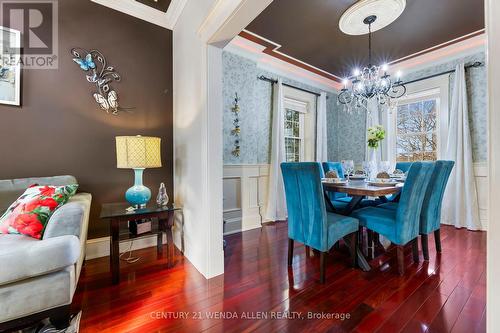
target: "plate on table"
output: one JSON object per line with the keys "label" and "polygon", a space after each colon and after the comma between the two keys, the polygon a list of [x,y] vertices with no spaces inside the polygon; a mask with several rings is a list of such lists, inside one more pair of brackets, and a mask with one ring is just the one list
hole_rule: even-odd
{"label": "plate on table", "polygon": [[322,178],[322,182],[325,183],[327,183],[339,185],[345,185],[349,182],[345,179],[335,178]]}
{"label": "plate on table", "polygon": [[390,174],[390,178],[399,179],[406,178],[406,175],[404,174]]}
{"label": "plate on table", "polygon": [[374,180],[367,183],[372,186],[383,187],[392,187],[398,185],[399,182],[396,181],[391,179],[378,179]]}
{"label": "plate on table", "polygon": [[348,178],[351,180],[365,180],[366,178],[366,176],[364,175],[353,175]]}

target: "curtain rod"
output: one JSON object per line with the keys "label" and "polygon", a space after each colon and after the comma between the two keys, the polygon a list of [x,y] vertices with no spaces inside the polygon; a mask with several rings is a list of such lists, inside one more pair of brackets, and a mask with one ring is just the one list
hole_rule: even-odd
{"label": "curtain rod", "polygon": [[[288,87],[292,88],[305,92],[312,94],[318,97],[320,96],[320,94],[306,89],[291,85],[292,84],[283,83],[283,85]],[[272,84],[276,84],[278,81],[271,78],[265,77],[264,75],[260,75],[260,76],[256,77],[260,80],[266,81],[272,83]],[[326,96],[327,99],[330,99],[328,98],[330,97]]]}
{"label": "curtain rod", "polygon": [[[443,75],[448,74],[454,73],[455,72],[454,68],[453,70],[450,70],[435,74],[420,78],[413,80],[407,82],[403,81],[403,84],[407,85],[408,84],[414,83],[420,81],[432,78]],[[471,64],[465,66],[465,69],[481,67],[485,65],[481,62],[475,62]]]}

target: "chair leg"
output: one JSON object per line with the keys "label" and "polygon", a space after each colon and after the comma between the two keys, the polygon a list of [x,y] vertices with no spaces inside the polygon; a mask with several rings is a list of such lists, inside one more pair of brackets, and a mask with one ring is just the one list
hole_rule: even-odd
{"label": "chair leg", "polygon": [[413,259],[414,263],[418,263],[419,261],[419,257],[418,240],[418,235],[412,242],[412,247]]}
{"label": "chair leg", "polygon": [[355,232],[351,234],[351,244],[350,248],[351,262],[352,267],[355,268],[357,264],[357,258],[358,238],[358,232]]}
{"label": "chair leg", "polygon": [[325,283],[325,268],[326,254],[325,252],[321,252],[320,255],[320,283],[323,284]]}
{"label": "chair leg", "polygon": [[424,260],[428,261],[429,259],[428,239],[428,235],[426,234],[422,235],[421,236],[421,242],[423,254]]}
{"label": "chair leg", "polygon": [[440,253],[442,252],[441,243],[440,229],[434,231],[435,242],[436,246],[436,250],[439,254]]}
{"label": "chair leg", "polygon": [[293,252],[294,244],[294,240],[289,238],[288,247],[288,266],[291,266],[292,264]]}
{"label": "chair leg", "polygon": [[358,231],[358,244],[362,249],[363,247],[363,227],[361,226],[359,226]]}
{"label": "chair leg", "polygon": [[397,251],[397,256],[398,270],[400,275],[404,275],[405,271],[404,254],[404,247],[399,245],[398,245],[396,249]]}
{"label": "chair leg", "polygon": [[310,247],[306,245],[305,248],[306,258],[310,256]]}
{"label": "chair leg", "polygon": [[374,256],[373,249],[373,231],[368,229],[367,230],[367,253],[369,258],[372,259],[373,259],[373,254]]}

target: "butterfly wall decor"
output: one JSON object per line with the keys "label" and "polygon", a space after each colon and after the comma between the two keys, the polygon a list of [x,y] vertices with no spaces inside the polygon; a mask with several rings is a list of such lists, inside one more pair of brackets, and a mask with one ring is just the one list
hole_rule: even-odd
{"label": "butterfly wall decor", "polygon": [[80,66],[81,70],[87,73],[86,78],[89,83],[95,84],[97,91],[93,95],[94,99],[99,105],[101,109],[116,116],[121,111],[126,110],[118,105],[118,93],[109,86],[114,81],[119,82],[121,81],[121,77],[112,66],[108,66],[105,58],[101,52],[97,50],[88,51],[81,48],[74,48],[70,50],[73,57],[73,61]]}

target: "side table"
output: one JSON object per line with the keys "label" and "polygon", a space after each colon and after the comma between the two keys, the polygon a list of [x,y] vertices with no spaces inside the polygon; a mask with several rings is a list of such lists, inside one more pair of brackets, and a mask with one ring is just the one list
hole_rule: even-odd
{"label": "side table", "polygon": [[[174,213],[181,209],[170,205],[166,207],[149,206],[145,208],[132,211],[125,210],[130,206],[128,203],[111,203],[109,204],[103,204],[101,210],[100,218],[108,222],[110,226],[110,233],[111,237],[110,246],[110,263],[112,275],[112,284],[118,284],[120,280],[120,258],[119,243],[123,241],[146,237],[153,235],[157,235],[157,250],[158,254],[162,254],[163,238],[164,231],[167,236],[167,267],[173,267],[174,249],[172,228],[174,223]],[[151,232],[138,235],[133,235],[128,230],[124,233],[120,233],[120,227],[123,223],[125,226],[127,222],[145,219],[153,219],[158,218],[157,226],[152,223],[152,228]]]}

